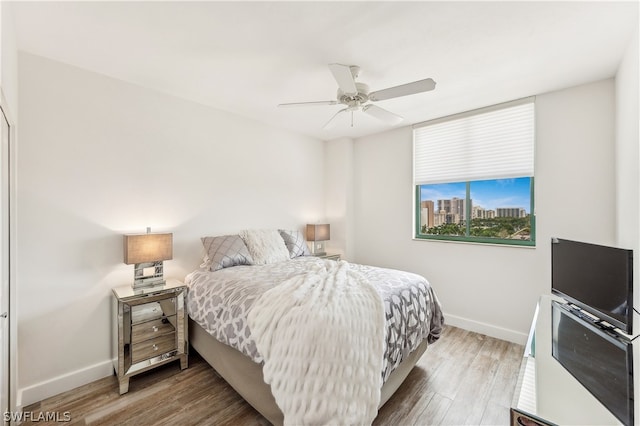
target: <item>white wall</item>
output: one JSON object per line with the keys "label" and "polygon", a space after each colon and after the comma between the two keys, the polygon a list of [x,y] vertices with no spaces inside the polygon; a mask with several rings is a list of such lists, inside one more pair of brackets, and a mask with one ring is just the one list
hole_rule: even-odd
{"label": "white wall", "polygon": [[230,114],[22,52],[19,57],[19,78],[21,130],[18,166],[18,249],[19,371],[20,403],[24,405],[112,373],[110,362],[110,315],[111,287],[130,284],[134,267],[122,263],[122,233],[142,232],[146,229],[174,232],[174,259],[165,262],[165,276],[182,278],[201,263],[200,236],[235,233],[245,228],[303,228],[304,224],[324,215],[324,143]]}
{"label": "white wall", "polygon": [[349,260],[354,248],[354,225],[355,221],[353,177],[354,151],[354,143],[352,139],[343,138],[338,140],[328,141],[325,145],[325,157],[332,160],[325,163],[324,175],[325,189],[325,221],[331,225],[330,241],[325,244],[327,252],[341,254],[343,259]]}
{"label": "white wall", "polygon": [[1,2],[0,7],[1,22],[0,26],[2,30],[0,36],[1,40],[0,47],[0,82],[3,93],[11,111],[14,121],[17,114],[18,97],[17,68],[17,50],[15,29],[11,2]]}
{"label": "white wall", "polygon": [[[640,271],[638,262],[640,246],[640,120],[639,95],[640,91],[639,82],[639,54],[638,29],[632,40],[620,66],[616,78],[616,171],[617,207],[616,211],[617,239],[621,247],[635,249],[635,271]],[[635,291],[635,306],[640,307],[640,291]],[[637,285],[638,281],[638,274],[636,274],[636,288],[640,289]]]}
{"label": "white wall", "polygon": [[[640,89],[639,84],[640,68],[639,63],[640,35],[637,27],[622,61],[616,76],[616,182],[617,196],[616,200],[617,208],[617,238],[619,246],[634,249],[634,306],[640,310],[640,287],[639,283],[640,269],[640,150]],[[637,371],[640,364],[640,349],[636,343],[634,350],[634,363]],[[634,334],[640,334],[640,321],[638,315],[634,315]],[[637,391],[640,387],[640,374],[635,373],[634,387]],[[635,413],[640,413],[640,398],[635,397]]]}
{"label": "white wall", "polygon": [[355,140],[354,186],[355,198],[355,239],[357,243],[353,257],[355,262],[404,269],[424,275],[432,283],[443,305],[448,323],[520,343],[524,343],[539,294],[550,292],[550,238],[554,236],[606,244],[615,244],[614,83],[612,79],[536,96],[536,178],[537,248],[526,248],[412,240],[412,201],[414,194],[412,183],[412,132],[410,126]]}

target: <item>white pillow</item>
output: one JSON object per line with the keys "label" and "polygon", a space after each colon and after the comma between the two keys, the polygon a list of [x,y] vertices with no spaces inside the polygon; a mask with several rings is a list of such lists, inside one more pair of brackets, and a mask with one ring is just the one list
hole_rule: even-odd
{"label": "white pillow", "polygon": [[284,261],[290,259],[290,255],[283,239],[277,230],[244,230],[240,232],[240,236],[245,243],[253,260],[253,264],[266,264]]}

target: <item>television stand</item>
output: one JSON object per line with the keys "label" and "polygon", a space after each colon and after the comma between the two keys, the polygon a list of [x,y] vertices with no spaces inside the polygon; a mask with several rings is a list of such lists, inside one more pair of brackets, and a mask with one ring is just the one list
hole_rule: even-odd
{"label": "television stand", "polygon": [[[538,303],[525,349],[511,410],[511,426],[518,426],[528,424],[536,426],[593,424],[604,425],[621,425],[620,421],[612,414],[552,356],[552,300],[557,300],[552,296],[542,296]],[[634,351],[638,349],[634,342]]]}

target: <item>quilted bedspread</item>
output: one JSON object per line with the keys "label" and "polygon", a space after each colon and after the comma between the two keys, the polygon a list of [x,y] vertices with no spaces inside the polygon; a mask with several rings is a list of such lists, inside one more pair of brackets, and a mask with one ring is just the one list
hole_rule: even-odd
{"label": "quilted bedspread", "polygon": [[[287,261],[263,265],[236,266],[215,271],[198,270],[189,274],[185,280],[189,288],[187,295],[187,306],[190,317],[216,339],[238,350],[259,364],[264,359],[258,351],[247,323],[247,317],[257,299],[266,291],[297,275],[305,274],[321,265],[324,260],[311,256],[304,256]],[[444,320],[439,302],[432,288],[424,277],[409,272],[356,264],[348,266],[363,275],[374,286],[384,301],[386,324],[386,342],[382,373],[384,381],[411,351],[416,349],[425,338],[431,343],[439,338]]]}

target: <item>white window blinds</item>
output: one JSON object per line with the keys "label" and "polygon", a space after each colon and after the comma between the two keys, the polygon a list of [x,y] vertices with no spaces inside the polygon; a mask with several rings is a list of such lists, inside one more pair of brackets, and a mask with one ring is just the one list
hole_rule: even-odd
{"label": "white window blinds", "polygon": [[526,99],[427,122],[414,126],[414,185],[534,176],[534,107],[533,98]]}

